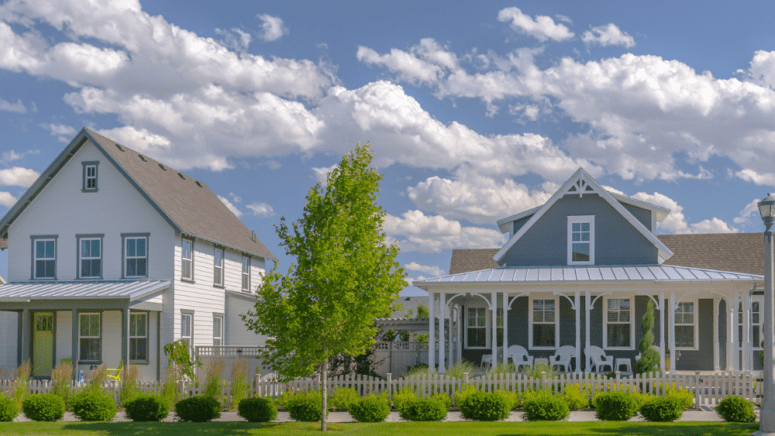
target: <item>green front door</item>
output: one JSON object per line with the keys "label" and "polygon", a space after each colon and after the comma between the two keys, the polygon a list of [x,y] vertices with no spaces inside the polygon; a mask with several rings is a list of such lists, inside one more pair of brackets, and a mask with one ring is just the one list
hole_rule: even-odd
{"label": "green front door", "polygon": [[54,316],[52,312],[36,312],[33,319],[33,354],[32,375],[39,377],[50,377],[52,372],[53,366],[54,338],[53,334]]}

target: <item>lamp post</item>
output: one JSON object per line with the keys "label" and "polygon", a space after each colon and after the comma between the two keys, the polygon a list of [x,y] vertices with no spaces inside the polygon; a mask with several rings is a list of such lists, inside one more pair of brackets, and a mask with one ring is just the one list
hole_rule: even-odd
{"label": "lamp post", "polygon": [[775,436],[775,375],[773,366],[775,365],[775,349],[773,342],[773,273],[773,235],[772,226],[775,221],[775,195],[769,192],[767,197],[757,204],[765,226],[764,239],[765,245],[764,298],[764,313],[763,338],[764,344],[763,351],[764,355],[763,364],[763,400],[760,412],[760,430],[753,435],[758,436]]}

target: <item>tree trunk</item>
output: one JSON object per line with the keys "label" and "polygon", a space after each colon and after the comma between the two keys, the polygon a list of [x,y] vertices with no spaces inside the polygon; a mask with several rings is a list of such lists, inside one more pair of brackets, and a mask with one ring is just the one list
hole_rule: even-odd
{"label": "tree trunk", "polygon": [[326,432],[327,430],[327,368],[327,360],[324,360],[321,365],[322,391],[322,404],[321,427],[321,431]]}

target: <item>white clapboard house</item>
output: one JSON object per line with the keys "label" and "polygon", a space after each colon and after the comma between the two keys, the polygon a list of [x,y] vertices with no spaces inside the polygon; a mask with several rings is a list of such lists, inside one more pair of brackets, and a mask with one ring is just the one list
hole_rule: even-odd
{"label": "white clapboard house", "polygon": [[160,379],[167,364],[162,346],[181,338],[192,346],[261,345],[264,339],[247,330],[240,315],[246,313],[255,301],[255,292],[268,261],[277,259],[205,184],[84,127],[0,221],[0,239],[7,239],[8,259],[8,283],[0,286],[1,366],[10,369],[30,358],[34,377],[49,377],[54,366],[62,359],[72,359],[77,371],[87,371],[102,363],[113,369],[122,361],[137,364],[144,380]]}

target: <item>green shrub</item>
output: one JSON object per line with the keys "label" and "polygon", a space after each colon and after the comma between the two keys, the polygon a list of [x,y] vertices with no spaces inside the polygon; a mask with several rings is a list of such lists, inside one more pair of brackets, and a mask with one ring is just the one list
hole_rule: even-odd
{"label": "green shrub", "polygon": [[349,411],[353,418],[360,422],[381,422],[386,419],[390,412],[390,408],[388,404],[384,399],[374,395],[370,395],[352,404]]}
{"label": "green shrub", "polygon": [[618,391],[616,392],[605,392],[596,394],[592,401],[595,408],[598,419],[606,421],[626,421],[633,417],[637,412],[639,407],[638,400],[634,395]]}
{"label": "green shrub", "polygon": [[509,417],[510,405],[504,397],[496,393],[478,392],[466,397],[464,401],[459,406],[463,416],[467,419],[482,421],[498,421]]}
{"label": "green shrub", "polygon": [[647,421],[660,422],[672,422],[680,418],[684,409],[681,399],[676,396],[666,396],[664,397],[655,397],[650,399],[643,404],[640,409],[641,414]]}
{"label": "green shrub", "polygon": [[138,395],[127,401],[123,402],[123,406],[128,417],[132,420],[138,422],[157,422],[167,417],[169,413],[169,404],[165,398],[152,395]]}
{"label": "green shrub", "polygon": [[723,419],[728,422],[754,422],[756,418],[754,411],[754,406],[752,402],[736,396],[728,396],[717,405],[716,410]]}
{"label": "green shrub", "polygon": [[13,400],[4,396],[5,395],[0,394],[0,422],[11,422],[17,416],[19,412],[19,408]]}
{"label": "green shrub", "polygon": [[107,421],[113,418],[117,411],[116,403],[109,397],[101,393],[88,390],[85,390],[78,393],[72,401],[72,408],[75,415],[83,421]]}
{"label": "green shrub", "polygon": [[200,422],[206,422],[216,418],[220,417],[221,405],[218,401],[210,397],[200,396],[194,396],[182,400],[176,403],[175,407],[175,411],[179,420],[183,421]]}
{"label": "green shrub", "polygon": [[268,422],[276,419],[278,413],[275,404],[271,399],[258,397],[248,398],[240,400],[238,407],[238,414],[250,422]]}
{"label": "green shrub", "polygon": [[541,392],[527,391],[523,397],[523,410],[525,413],[525,419],[529,421],[543,420],[548,421],[555,421],[567,418],[570,412],[567,404],[559,397],[554,395],[548,391],[539,391]]}
{"label": "green shrub", "polygon": [[515,392],[511,392],[500,389],[498,389],[495,393],[503,398],[507,405],[509,411],[514,409],[520,406],[520,402],[519,395]]}
{"label": "green shrub", "polygon": [[357,392],[354,388],[339,388],[333,392],[329,400],[329,409],[334,410],[349,411],[351,405],[359,400],[360,398]]}
{"label": "green shrub", "polygon": [[475,385],[465,385],[460,391],[456,392],[454,396],[455,400],[455,404],[459,407],[462,402],[470,395],[478,391]]}
{"label": "green shrub", "polygon": [[286,407],[289,412],[292,419],[303,422],[313,422],[321,420],[322,406],[322,396],[320,392],[314,391],[307,393],[298,393],[290,397],[286,402]]}
{"label": "green shrub", "polygon": [[393,396],[393,405],[397,411],[402,412],[403,408],[406,403],[412,400],[417,399],[417,395],[412,391],[408,389],[404,388],[400,392]]}
{"label": "green shrub", "polygon": [[440,393],[433,395],[431,398],[434,400],[438,401],[443,404],[444,408],[448,410],[452,405],[452,399],[445,393]]}
{"label": "green shrub", "polygon": [[447,414],[447,410],[442,402],[429,398],[423,398],[419,399],[414,399],[410,400],[404,404],[403,408],[400,412],[400,416],[404,419],[412,421],[441,421]]}
{"label": "green shrub", "polygon": [[566,385],[564,392],[559,397],[568,404],[569,409],[573,411],[588,408],[589,406],[589,399],[587,393],[581,390],[580,384]]}
{"label": "green shrub", "polygon": [[36,421],[57,421],[63,417],[65,410],[64,402],[60,397],[53,394],[37,394],[28,396],[22,402],[22,410],[27,418]]}
{"label": "green shrub", "polygon": [[694,395],[686,390],[684,389],[668,389],[666,396],[674,397],[680,401],[682,411],[691,408],[694,404]]}

